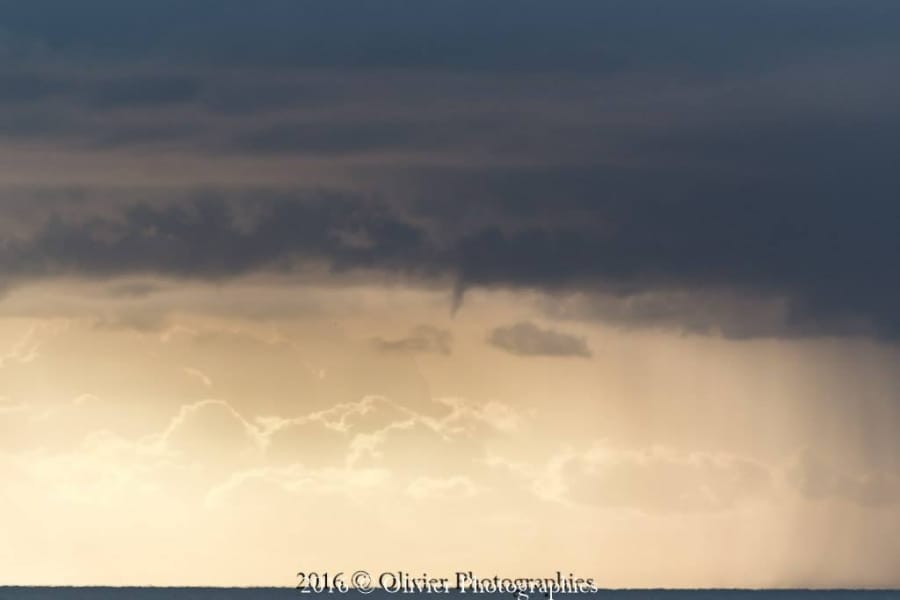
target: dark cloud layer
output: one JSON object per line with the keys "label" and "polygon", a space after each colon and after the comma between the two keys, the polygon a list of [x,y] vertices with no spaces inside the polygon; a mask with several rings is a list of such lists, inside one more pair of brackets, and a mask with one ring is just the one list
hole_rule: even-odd
{"label": "dark cloud layer", "polygon": [[[759,335],[872,334],[894,338],[900,330],[896,309],[900,294],[893,272],[900,245],[894,233],[900,214],[894,202],[870,203],[862,208],[842,201],[796,200],[789,205],[776,200],[727,198],[678,202],[649,198],[639,202],[602,200],[522,206],[508,212],[494,205],[502,221],[487,220],[454,235],[452,219],[440,205],[373,201],[334,193],[257,191],[234,195],[203,194],[166,202],[142,201],[120,209],[108,205],[105,213],[74,219],[52,214],[31,236],[6,239],[0,267],[8,284],[32,278],[65,275],[96,277],[142,274],[220,280],[262,271],[293,273],[311,264],[324,264],[333,272],[368,271],[370,278],[398,274],[418,282],[457,280],[460,291],[478,287],[528,288],[560,293],[577,291],[618,296],[679,291],[784,298],[788,312],[781,330],[754,330],[752,321],[738,328],[741,337]],[[682,310],[692,304],[681,297]],[[640,312],[628,316],[641,321]],[[577,214],[582,222],[571,224]]]}
{"label": "dark cloud layer", "polygon": [[762,0],[751,3],[728,0],[692,0],[675,4],[661,0],[566,0],[549,5],[537,0],[520,0],[513,5],[503,0],[419,1],[386,0],[375,4],[361,0],[336,0],[329,2],[266,0],[249,5],[238,0],[196,0],[192,2],[89,0],[73,4],[49,0],[34,0],[27,3],[8,1],[0,3],[4,26],[21,47],[85,56],[136,59],[152,56],[219,64],[289,67],[303,66],[368,68],[379,67],[486,69],[498,71],[557,70],[601,72],[666,68],[693,71],[749,69],[784,61],[785,55],[800,55],[864,43],[894,42],[900,10],[890,2],[837,0]]}
{"label": "dark cloud layer", "polygon": [[[117,2],[94,0],[73,4],[0,2],[0,148],[24,166],[46,151],[91,172],[98,185],[68,186],[53,164],[42,167],[34,184],[0,190],[0,281],[5,287],[37,278],[64,275],[99,277],[139,274],[218,280],[259,272],[295,273],[309,265],[381,279],[401,276],[414,283],[456,282],[457,302],[472,288],[536,289],[558,295],[581,294],[579,302],[549,314],[579,318],[599,318],[631,326],[660,325],[735,337],[862,334],[895,339],[900,332],[900,287],[895,276],[900,218],[896,157],[900,155],[900,46],[895,41],[900,9],[892,3],[830,0],[622,2],[509,2],[285,2]],[[152,191],[103,186],[103,177],[124,179],[110,158],[129,160],[161,178]],[[206,170],[202,183],[173,185],[155,161],[184,159]],[[291,161],[318,161],[344,178],[340,187]],[[217,175],[246,174],[249,184],[210,186]],[[285,164],[279,183],[255,188],[279,164]]]}

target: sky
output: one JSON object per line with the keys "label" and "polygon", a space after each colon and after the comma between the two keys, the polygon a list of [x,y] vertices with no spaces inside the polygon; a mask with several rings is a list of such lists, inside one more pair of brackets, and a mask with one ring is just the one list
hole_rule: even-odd
{"label": "sky", "polygon": [[485,576],[543,577],[559,570],[594,579],[603,587],[900,587],[900,278],[900,170],[900,4],[886,0],[559,0],[288,1],[0,0],[0,584],[109,585],[294,585],[296,571],[405,571],[445,576],[471,569]]}

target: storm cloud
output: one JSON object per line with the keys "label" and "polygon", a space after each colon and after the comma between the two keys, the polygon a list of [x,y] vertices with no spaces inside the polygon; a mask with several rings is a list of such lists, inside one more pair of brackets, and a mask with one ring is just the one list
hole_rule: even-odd
{"label": "storm cloud", "polygon": [[658,326],[730,337],[856,335],[895,339],[900,332],[900,288],[895,277],[899,187],[893,157],[900,154],[899,49],[893,38],[900,11],[885,3],[758,2],[750,6],[696,0],[675,8],[659,2],[566,2],[553,10],[529,1],[510,12],[502,2],[371,6],[351,1],[325,5],[269,1],[250,12],[239,3],[143,4],[136,8],[95,0],[75,7],[5,4],[0,99],[0,131],[9,181],[0,190],[0,283],[4,288],[51,276],[110,277],[140,274],[218,281],[265,272],[297,277],[311,272],[447,288],[458,306],[472,289],[536,290],[548,294],[548,317],[603,320],[631,327]]}
{"label": "storm cloud", "polygon": [[[452,215],[429,203],[378,202],[321,191],[258,191],[239,194],[200,194],[173,201],[146,201],[75,219],[52,213],[35,219],[39,224],[29,235],[9,234],[0,266],[6,285],[53,276],[103,277],[142,274],[221,280],[254,273],[301,274],[320,264],[336,275],[360,273],[371,279],[401,276],[414,283],[456,285],[460,290],[501,287],[533,289],[563,295],[579,292],[595,298],[593,305],[582,302],[576,311],[558,316],[621,319],[631,325],[643,323],[676,325],[681,317],[695,331],[718,327],[733,337],[769,335],[866,334],[894,338],[900,329],[894,308],[900,299],[900,288],[892,275],[900,244],[892,233],[900,215],[892,202],[870,204],[865,211],[837,199],[796,199],[791,205],[762,198],[729,198],[675,202],[650,196],[640,201],[596,200],[549,205],[525,204],[506,211],[507,204],[471,203],[472,212],[493,208],[498,214],[456,235]],[[717,298],[717,311],[695,312],[697,298]],[[753,297],[768,310],[732,310],[728,307],[754,307]],[[628,309],[615,309],[610,299],[628,302]]]}

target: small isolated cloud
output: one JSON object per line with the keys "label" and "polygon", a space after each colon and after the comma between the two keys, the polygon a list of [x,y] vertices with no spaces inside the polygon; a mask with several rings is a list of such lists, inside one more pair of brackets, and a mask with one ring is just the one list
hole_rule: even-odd
{"label": "small isolated cloud", "polygon": [[497,327],[488,335],[488,342],[495,347],[515,355],[524,356],[591,357],[592,353],[585,338],[549,329],[545,329],[529,322],[520,322],[512,325]]}
{"label": "small isolated cloud", "polygon": [[374,338],[373,342],[378,349],[385,352],[424,353],[430,353],[447,355],[451,354],[452,337],[449,331],[426,325],[421,325],[412,329],[406,337],[388,340],[381,338]]}

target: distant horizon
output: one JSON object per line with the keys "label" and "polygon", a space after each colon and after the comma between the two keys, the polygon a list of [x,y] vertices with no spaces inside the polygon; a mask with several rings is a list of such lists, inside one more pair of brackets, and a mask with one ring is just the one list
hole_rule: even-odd
{"label": "distant horizon", "polygon": [[[900,591],[900,588],[856,587],[837,587],[829,588],[807,587],[727,588],[706,588],[702,587],[694,588],[668,588],[664,587],[646,588],[639,588],[599,588],[597,592],[588,594],[593,595],[613,591],[711,591],[761,592],[772,591],[820,592],[839,592],[843,591],[854,592],[893,592]],[[172,585],[124,585],[120,586],[100,585],[28,585],[0,584],[0,589],[7,588],[88,589],[153,589],[248,590],[262,589],[296,591],[296,588],[289,586],[215,586],[193,585],[182,586]],[[375,590],[365,593],[352,590],[348,594],[359,594],[363,596],[375,594],[385,594],[393,596],[412,596],[417,594],[400,592],[393,593],[382,590]],[[483,592],[476,595],[498,595],[507,596],[508,594],[497,592]],[[328,595],[328,592],[314,592],[309,595]]]}

